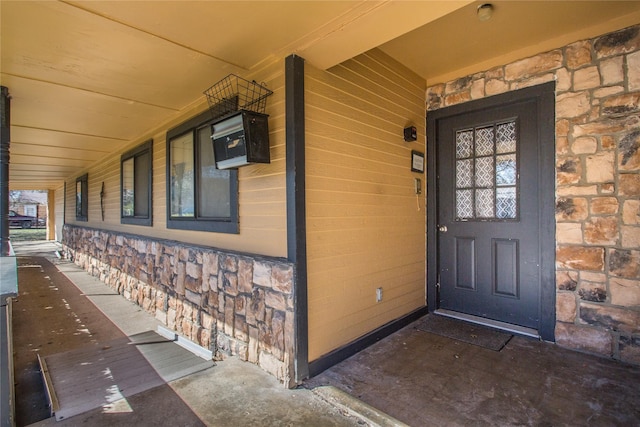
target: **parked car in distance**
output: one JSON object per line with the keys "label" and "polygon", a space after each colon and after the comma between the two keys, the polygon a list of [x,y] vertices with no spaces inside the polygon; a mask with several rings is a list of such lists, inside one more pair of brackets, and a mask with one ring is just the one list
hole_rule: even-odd
{"label": "parked car in distance", "polygon": [[11,209],[9,212],[9,226],[18,226],[22,228],[30,228],[34,225],[38,225],[38,218],[31,216],[21,215]]}

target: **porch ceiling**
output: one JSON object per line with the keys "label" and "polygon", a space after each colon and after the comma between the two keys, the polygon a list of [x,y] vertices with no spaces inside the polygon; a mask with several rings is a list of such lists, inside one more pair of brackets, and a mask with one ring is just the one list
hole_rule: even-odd
{"label": "porch ceiling", "polygon": [[528,49],[538,50],[591,30],[595,34],[640,22],[640,1],[573,2],[495,2],[494,19],[480,24],[474,17],[478,2],[462,1],[156,1],[0,1],[1,36],[1,84],[8,87],[12,97],[10,189],[38,189],[55,188],[109,154],[134,141],[203,100],[202,91],[231,72],[244,75],[271,59],[296,53],[323,70],[377,46],[425,78],[430,83],[482,65],[508,54],[520,55]]}

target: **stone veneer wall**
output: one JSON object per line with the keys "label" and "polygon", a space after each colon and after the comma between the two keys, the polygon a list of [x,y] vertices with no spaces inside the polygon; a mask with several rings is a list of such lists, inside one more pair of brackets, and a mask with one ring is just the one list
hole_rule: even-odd
{"label": "stone veneer wall", "polygon": [[285,260],[226,252],[210,248],[197,247],[172,241],[158,240],[136,235],[65,225],[63,231],[63,252],[66,257],[154,316],[169,328],[213,352],[219,359],[232,355],[258,365],[288,386],[293,386],[294,317],[292,296],[294,273],[293,265]]}
{"label": "stone veneer wall", "polygon": [[640,364],[640,84],[640,25],[588,40],[578,41],[567,46],[428,88],[427,93],[427,111],[550,81],[556,81],[556,231],[557,235],[556,272],[556,341],[559,345]]}

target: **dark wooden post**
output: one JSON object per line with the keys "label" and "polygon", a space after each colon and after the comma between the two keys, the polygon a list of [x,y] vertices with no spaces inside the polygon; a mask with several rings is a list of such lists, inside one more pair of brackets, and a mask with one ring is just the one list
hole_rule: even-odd
{"label": "dark wooden post", "polygon": [[9,165],[10,127],[10,98],[8,88],[0,85],[1,94],[0,97],[0,117],[1,121],[0,142],[0,246],[0,256],[7,256],[9,253]]}

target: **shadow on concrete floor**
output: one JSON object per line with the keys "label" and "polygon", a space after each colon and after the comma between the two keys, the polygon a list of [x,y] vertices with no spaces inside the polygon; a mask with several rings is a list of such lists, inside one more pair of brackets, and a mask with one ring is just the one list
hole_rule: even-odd
{"label": "shadow on concrete floor", "polygon": [[38,353],[43,357],[87,346],[99,346],[99,342],[104,342],[118,338],[125,338],[124,334],[110,324],[109,319],[93,306],[86,303],[86,299],[70,281],[49,261],[43,257],[18,256],[18,271],[19,293],[13,304],[13,323],[14,362],[16,401],[16,420],[18,425],[26,425],[49,417],[50,413],[37,358]]}
{"label": "shadow on concrete floor", "polygon": [[590,425],[623,426],[640,425],[640,368],[614,361],[563,349],[551,344],[516,336],[499,352],[468,344],[416,329],[418,321],[326,371],[307,382],[306,386],[332,385],[412,426],[523,425],[549,426],[568,425]]}
{"label": "shadow on concrete floor", "polygon": [[128,397],[116,405],[116,411],[100,408],[57,422],[50,414],[37,362],[37,354],[44,356],[92,346],[102,347],[113,340],[130,335],[157,323],[155,319],[73,264],[57,259],[54,253],[56,246],[48,242],[34,243],[16,244],[19,267],[19,295],[14,304],[14,353],[16,377],[16,417],[18,426],[152,426],[161,425],[234,427],[243,425],[260,426],[352,427],[364,425],[361,418],[327,402],[308,389],[288,390],[274,378],[255,365],[232,358],[219,362],[213,367]]}

